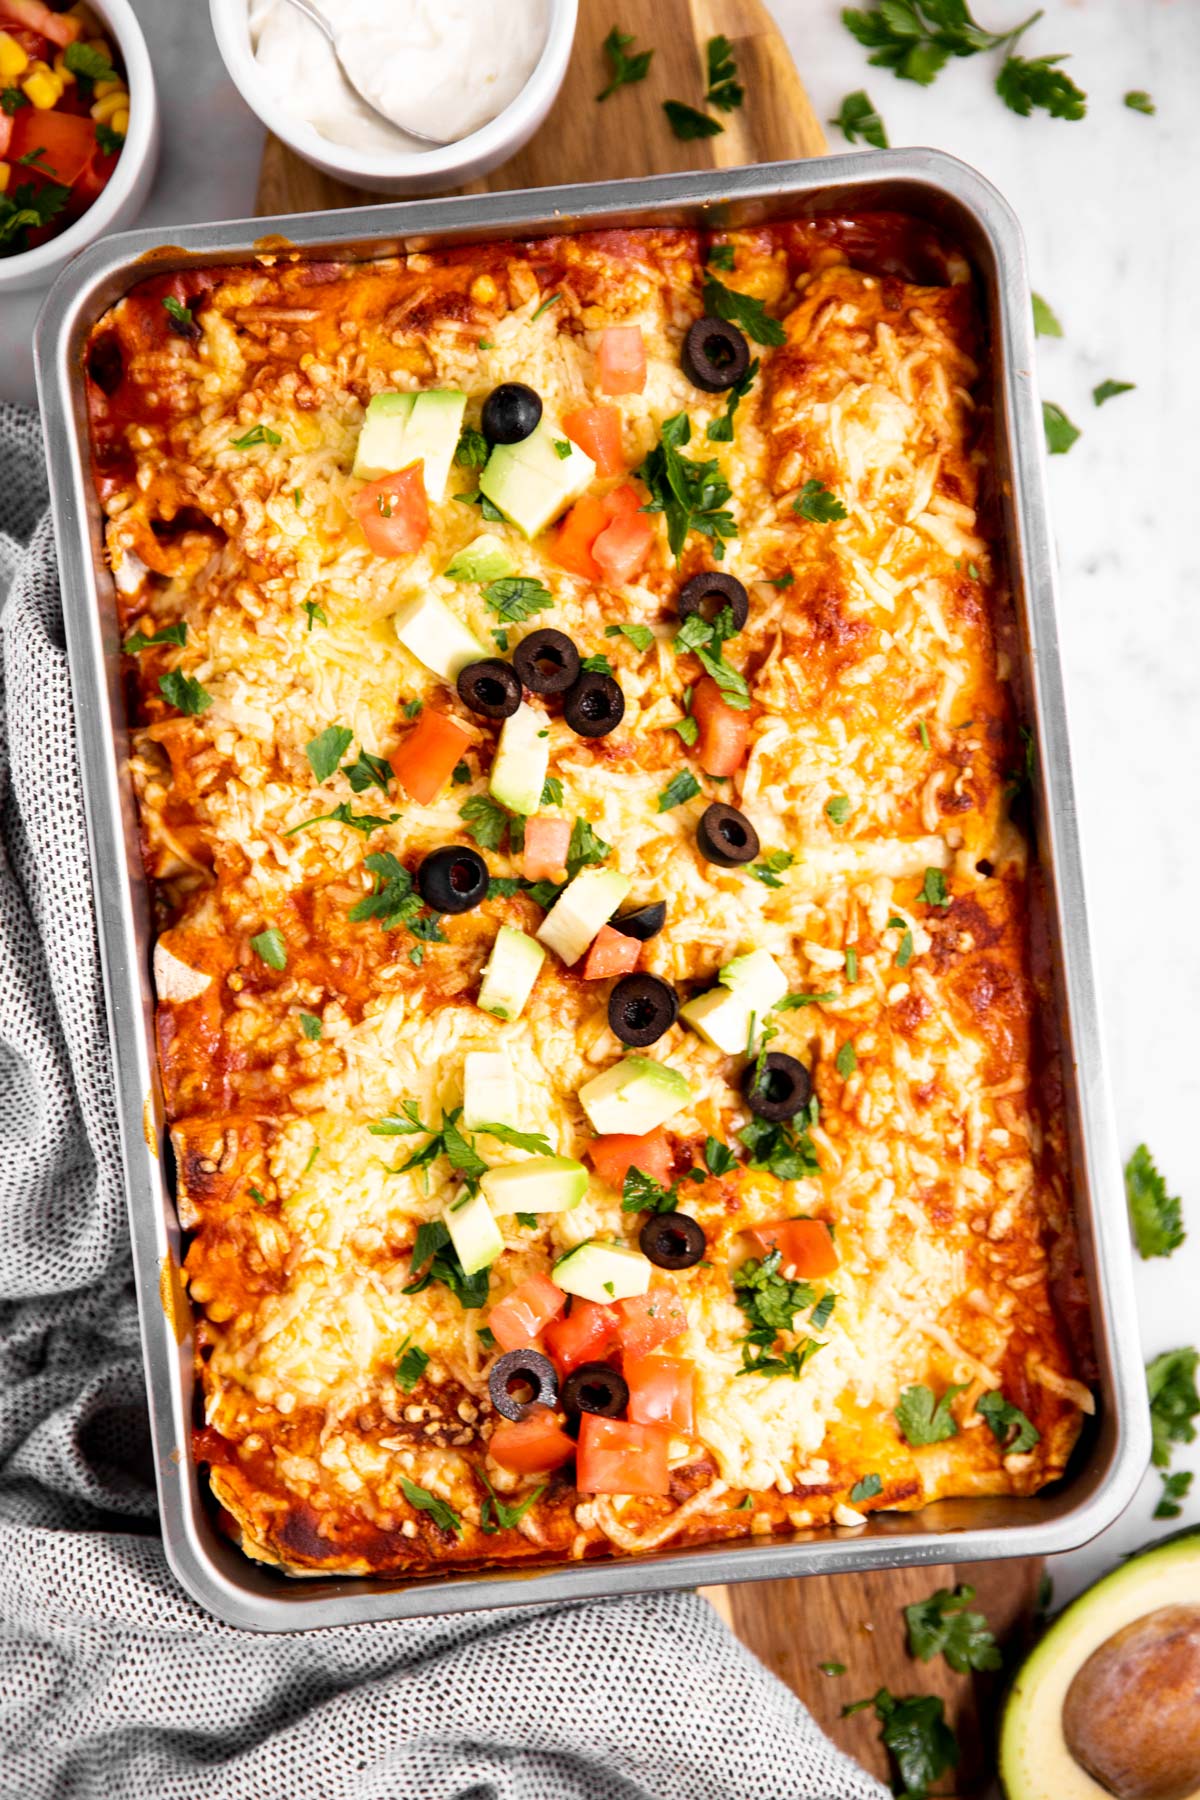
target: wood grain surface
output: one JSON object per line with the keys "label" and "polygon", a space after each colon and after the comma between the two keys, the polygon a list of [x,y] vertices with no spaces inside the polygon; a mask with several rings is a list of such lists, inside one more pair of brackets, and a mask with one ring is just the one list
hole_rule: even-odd
{"label": "wood grain surface", "polygon": [[[505,190],[798,158],[823,153],[826,140],[786,46],[761,0],[581,0],[579,27],[573,59],[559,101],[533,141],[509,163],[464,191]],[[940,1789],[968,1800],[990,1800],[995,1793],[995,1737],[999,1692],[997,1677],[958,1677],[940,1657],[926,1666],[907,1656],[902,1607],[941,1588],[968,1581],[1006,1650],[1016,1650],[1028,1633],[1041,1573],[1040,1562],[1003,1563],[808,1578],[703,1590],[736,1633],[804,1702],[834,1739],[873,1772],[885,1778],[889,1770],[872,1710],[842,1719],[841,1706],[885,1686],[895,1694],[941,1694],[963,1752],[955,1784]],[[747,99],[740,111],[718,115],[724,127],[720,136],[689,143],[674,138],[661,107],[667,97],[702,106],[706,41],[719,31],[731,40]],[[356,191],[314,170],[271,137],[265,149],[259,192],[259,214],[377,203],[386,196]],[[596,104],[607,73],[601,45],[615,19],[655,53],[648,79]],[[832,1660],[847,1664],[845,1676],[824,1676],[818,1664]]]}

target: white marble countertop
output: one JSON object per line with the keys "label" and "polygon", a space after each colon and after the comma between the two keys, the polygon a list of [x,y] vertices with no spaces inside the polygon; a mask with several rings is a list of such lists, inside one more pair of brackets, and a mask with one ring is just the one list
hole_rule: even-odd
{"label": "white marble countertop", "polygon": [[[1050,485],[1062,576],[1062,634],[1094,933],[1122,1152],[1144,1139],[1184,1201],[1192,1236],[1171,1260],[1138,1265],[1136,1282],[1146,1355],[1200,1339],[1200,1141],[1192,1132],[1200,1106],[1200,1066],[1190,1025],[1200,996],[1200,831],[1200,711],[1192,692],[1200,677],[1200,558],[1196,536],[1200,391],[1194,324],[1200,273],[1193,106],[1200,65],[1200,9],[1183,0],[1047,0],[1048,15],[1022,47],[1028,55],[1069,50],[1071,72],[1090,97],[1086,121],[1017,118],[991,92],[994,58],[954,61],[927,90],[867,66],[864,51],[844,32],[834,0],[775,0],[774,8],[820,116],[834,115],[844,94],[864,86],[885,119],[892,144],[934,144],[979,167],[1011,200],[1024,224],[1034,282],[1063,322],[1064,338],[1039,344],[1042,387],[1084,433],[1069,455],[1050,461]],[[146,28],[163,98],[167,141],[156,191],[141,223],[162,225],[252,212],[261,132],[223,73],[201,0],[133,0]],[[1151,1474],[1123,1520],[1055,1573],[1060,1597],[1166,1526],[1150,1523],[1160,1481]],[[0,302],[0,396],[31,400],[30,334],[37,296]],[[1026,16],[1014,0],[978,0],[975,13],[993,30]],[[643,0],[623,0],[621,23],[651,43],[653,9]],[[1136,383],[1136,390],[1095,409],[1090,390],[1106,377]],[[1127,88],[1149,90],[1159,111],[1147,118],[1122,106]],[[1200,1467],[1200,1443],[1176,1455],[1175,1467]],[[1200,1523],[1198,1484],[1180,1523]]]}

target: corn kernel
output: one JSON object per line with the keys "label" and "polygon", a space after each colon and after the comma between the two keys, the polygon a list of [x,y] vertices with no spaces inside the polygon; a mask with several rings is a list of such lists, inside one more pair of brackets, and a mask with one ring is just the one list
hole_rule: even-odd
{"label": "corn kernel", "polygon": [[0,162],[0,194],[4,193],[8,188],[11,172],[11,166],[6,162]]}
{"label": "corn kernel", "polygon": [[65,85],[74,83],[75,76],[72,70],[66,64],[66,50],[59,50],[54,59],[53,68],[56,75],[62,80]]}
{"label": "corn kernel", "polygon": [[62,95],[64,85],[49,66],[40,62],[35,62],[26,78],[19,84],[22,91],[36,110],[52,110]]}
{"label": "corn kernel", "polygon": [[5,31],[0,31],[0,78],[7,83],[25,71],[29,63],[29,57],[18,41]]}
{"label": "corn kernel", "polygon": [[495,280],[489,274],[483,274],[475,278],[471,285],[470,292],[471,298],[478,304],[487,304],[497,299],[498,291]]}
{"label": "corn kernel", "polygon": [[124,88],[124,84],[120,77],[114,75],[111,79],[96,80],[94,90],[96,98],[103,98],[108,95]]}
{"label": "corn kernel", "polygon": [[90,109],[90,114],[94,121],[111,124],[116,114],[122,111],[129,112],[129,94],[123,87],[119,91],[111,93],[96,100]]}
{"label": "corn kernel", "polygon": [[111,129],[122,137],[128,134],[130,116],[128,108],[124,108],[113,115],[111,122]]}

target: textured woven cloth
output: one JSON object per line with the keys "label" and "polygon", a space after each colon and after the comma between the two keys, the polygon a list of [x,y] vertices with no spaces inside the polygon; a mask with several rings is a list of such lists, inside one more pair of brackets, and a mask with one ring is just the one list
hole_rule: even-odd
{"label": "textured woven cloth", "polygon": [[793,1696],[736,1643],[704,1600],[687,1593],[264,1637],[217,1623],[186,1597],[167,1569],[158,1537],[113,1098],[60,607],[38,427],[31,416],[0,405],[0,1343],[0,1795],[9,1800],[419,1800],[881,1800],[884,1791],[831,1746]]}

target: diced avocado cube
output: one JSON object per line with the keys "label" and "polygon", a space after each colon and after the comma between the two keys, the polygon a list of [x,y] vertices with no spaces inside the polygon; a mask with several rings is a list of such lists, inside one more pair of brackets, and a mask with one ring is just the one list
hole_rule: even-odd
{"label": "diced avocado cube", "polygon": [[404,468],[414,459],[405,449],[406,431],[415,400],[413,393],[383,392],[370,398],[358,441],[353,471],[354,477],[372,481]]}
{"label": "diced avocado cube", "polygon": [[[536,537],[585,491],[596,475],[595,462],[560,430],[554,430],[544,419],[531,435],[517,443],[494,446],[480,478],[480,491],[529,539]],[[570,451],[562,456],[554,444],[568,443]]]}
{"label": "diced avocado cube", "polygon": [[691,1086],[677,1070],[642,1056],[629,1055],[579,1089],[578,1098],[597,1135],[624,1134],[640,1136],[655,1130],[686,1106],[691,1098]]}
{"label": "diced avocado cube", "polygon": [[469,1275],[487,1267],[499,1257],[504,1247],[502,1236],[482,1191],[461,1196],[443,1209],[442,1218],[465,1274]]}
{"label": "diced avocado cube", "polygon": [[481,1179],[481,1186],[493,1211],[498,1214],[519,1213],[555,1213],[568,1211],[577,1205],[587,1191],[589,1176],[584,1165],[572,1159],[559,1156],[533,1156],[522,1162],[491,1169]]}
{"label": "diced avocado cube", "polygon": [[770,1010],[788,991],[788,979],[768,951],[760,949],[734,959],[719,970],[718,983],[743,997],[749,1009],[761,1016]]}
{"label": "diced avocado cube", "polygon": [[743,1054],[747,1051],[750,1023],[753,1010],[739,993],[719,985],[686,1002],[680,1009],[680,1018],[699,1034],[702,1039],[727,1055]]}
{"label": "diced avocado cube", "polygon": [[619,1245],[589,1240],[570,1251],[553,1265],[550,1278],[564,1291],[579,1298],[602,1304],[642,1295],[649,1290],[652,1272],[652,1264],[641,1252]]}
{"label": "diced avocado cube", "polygon": [[510,1058],[499,1052],[470,1051],[464,1060],[463,1097],[463,1127],[467,1130],[476,1130],[487,1123],[517,1127],[518,1089]]}
{"label": "diced avocado cube", "polygon": [[549,721],[545,712],[523,703],[515,713],[504,720],[489,777],[489,790],[494,798],[514,812],[528,816],[536,812],[540,805],[549,762]]}
{"label": "diced avocado cube", "polygon": [[469,663],[484,659],[487,653],[470,632],[435,594],[424,593],[407,602],[393,617],[394,630],[401,643],[426,667],[449,683],[454,683],[460,670]]}
{"label": "diced avocado cube", "polygon": [[602,927],[628,895],[632,883],[617,871],[590,868],[582,871],[570,882],[554,904],[538,929],[537,937],[569,965],[578,961]]}
{"label": "diced avocado cube", "polygon": [[480,1009],[508,1023],[520,1016],[529,997],[546,954],[540,945],[517,929],[506,925],[500,927],[487,964],[484,969],[477,1004]]}
{"label": "diced avocado cube", "polygon": [[515,574],[515,566],[503,542],[493,534],[483,532],[457,554],[445,571],[447,577],[456,581],[485,583]]}

